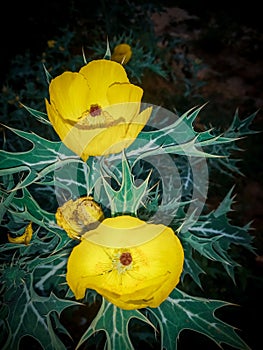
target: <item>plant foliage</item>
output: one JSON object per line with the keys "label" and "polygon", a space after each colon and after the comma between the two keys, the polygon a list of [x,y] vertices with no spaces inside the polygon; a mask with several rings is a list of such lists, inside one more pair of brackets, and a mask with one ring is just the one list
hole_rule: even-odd
{"label": "plant foliage", "polygon": [[[149,128],[145,128],[131,146],[123,152],[105,157],[90,157],[85,163],[58,140],[43,108],[43,100],[47,92],[49,78],[65,69],[78,70],[83,62],[81,55],[71,56],[69,47],[74,35],[68,30],[62,40],[56,40],[43,56],[44,62],[34,65],[37,78],[34,84],[27,83],[18,98],[12,89],[6,88],[0,101],[3,108],[3,139],[0,154],[0,183],[1,201],[0,206],[1,240],[0,272],[1,276],[0,294],[1,326],[0,344],[3,350],[18,350],[25,337],[34,338],[44,350],[82,349],[84,345],[111,350],[136,349],[143,343],[159,349],[176,350],[180,333],[185,329],[200,333],[214,341],[219,347],[226,344],[236,349],[250,349],[237,333],[235,327],[224,322],[215,316],[216,310],[231,304],[224,301],[200,298],[188,294],[183,290],[188,275],[197,286],[202,288],[201,276],[206,273],[203,261],[213,261],[223,268],[234,282],[235,269],[239,264],[230,253],[233,245],[253,252],[252,238],[249,232],[250,224],[240,227],[231,223],[229,215],[233,201],[233,188],[229,189],[224,199],[215,210],[209,211],[203,206],[208,185],[201,182],[211,169],[228,174],[239,172],[236,159],[232,155],[240,150],[237,144],[240,139],[255,132],[249,129],[256,113],[242,120],[235,114],[231,125],[224,131],[213,129],[196,131],[195,122],[203,106],[194,107],[179,116],[155,106]],[[185,255],[184,268],[180,284],[158,308],[126,311],[118,308],[89,289],[81,302],[76,301],[66,282],[66,272],[67,260],[73,248],[78,242],[72,240],[56,223],[55,213],[61,202],[87,195],[92,197],[101,205],[106,217],[129,213],[145,220],[160,222],[167,220],[182,242]],[[133,58],[126,69],[134,79],[140,82],[146,68],[161,76],[165,76],[164,65],[156,61],[154,51],[144,50],[132,33],[114,36],[111,47],[125,41],[133,47]],[[82,306],[91,320],[80,333],[77,337],[71,327],[65,327],[65,313]],[[29,244],[16,244],[8,242],[7,236],[17,237],[22,235],[30,222],[33,227],[33,235]],[[18,56],[14,63],[18,71],[25,74],[20,78],[26,80],[32,73],[30,58],[26,60]],[[95,56],[104,54],[105,47],[96,43],[92,48]],[[202,210],[198,213],[190,209],[196,201],[200,202]],[[17,75],[15,71],[9,78],[12,83]],[[96,311],[90,311],[95,304]]]}

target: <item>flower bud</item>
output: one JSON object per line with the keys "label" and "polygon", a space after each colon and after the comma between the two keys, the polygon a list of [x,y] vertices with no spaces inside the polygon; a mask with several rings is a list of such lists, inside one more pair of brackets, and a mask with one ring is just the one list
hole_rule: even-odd
{"label": "flower bud", "polygon": [[93,229],[104,219],[104,215],[102,210],[100,206],[92,199],[94,198],[89,196],[87,197],[81,197],[74,201],[70,200],[66,202],[60,207],[57,210],[56,215],[57,224],[65,230],[70,238],[74,238],[78,239],[81,235],[89,230]]}
{"label": "flower bud", "polygon": [[132,55],[132,51],[130,45],[123,43],[125,44],[120,44],[115,47],[113,53],[111,57],[111,60],[115,61],[124,65],[125,64],[130,60]]}

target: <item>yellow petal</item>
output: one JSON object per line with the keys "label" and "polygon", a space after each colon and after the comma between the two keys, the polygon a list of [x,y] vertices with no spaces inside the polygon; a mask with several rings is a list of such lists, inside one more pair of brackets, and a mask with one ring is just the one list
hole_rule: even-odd
{"label": "yellow petal", "polygon": [[68,265],[67,274],[66,278],[69,285],[75,295],[76,299],[80,299],[85,296],[85,292],[87,288],[87,281],[90,286],[95,278],[95,284],[98,280],[98,283],[103,283],[103,275],[104,271],[108,271],[111,267],[111,261],[107,251],[101,247],[91,243],[85,240],[83,240],[79,245],[74,248],[68,260]]}
{"label": "yellow petal", "polygon": [[116,83],[111,85],[107,91],[107,95],[108,99],[110,105],[106,109],[107,111],[115,120],[119,118],[123,118],[128,122],[132,120],[139,112],[140,106],[140,102],[143,94],[143,90],[139,87],[132,84],[126,83]]}
{"label": "yellow petal", "polygon": [[51,118],[56,121],[53,125],[55,130],[64,144],[71,150],[81,157],[85,162],[89,156],[97,156],[118,153],[127,148],[134,142],[140,132],[146,124],[151,114],[151,108],[146,109],[134,117],[132,122],[128,123],[124,122],[110,127],[105,126],[104,128],[84,129],[79,128],[77,124],[72,127],[69,123],[63,122],[63,120],[57,116],[56,112],[52,106],[46,101],[46,108]]}
{"label": "yellow petal", "polygon": [[46,98],[45,100],[46,108],[49,119],[54,129],[58,135],[61,140],[63,141],[63,140],[67,135],[71,129],[72,127],[71,125],[63,121],[62,117],[60,115],[53,105],[50,104]]}
{"label": "yellow petal", "polygon": [[21,236],[13,237],[8,233],[8,241],[11,243],[19,244],[23,244],[28,245],[30,242],[32,238],[33,232],[32,223],[31,221],[25,229],[25,231]]}
{"label": "yellow petal", "polygon": [[46,109],[49,117],[56,132],[65,146],[78,155],[85,161],[87,160],[89,155],[92,155],[87,150],[89,144],[92,139],[98,134],[104,130],[103,128],[94,129],[88,130],[89,129],[82,130],[77,127],[78,123],[73,125],[63,120],[52,105],[46,100]]}
{"label": "yellow petal", "polygon": [[[49,118],[53,125],[54,129],[63,143],[68,148],[80,157],[85,156],[84,162],[88,159],[88,155],[84,151],[88,141],[94,137],[94,131],[92,130],[90,131],[88,130],[84,133],[79,130],[74,126],[67,122],[63,120],[52,105],[46,100],[46,108]],[[100,130],[96,131],[100,133]]]}
{"label": "yellow petal", "polygon": [[[92,102],[90,99],[90,88],[86,79],[82,75],[78,73],[69,72],[65,72],[54,79],[53,78],[49,86],[50,100],[51,106],[52,104],[60,116],[64,121],[68,120],[72,125],[76,123],[82,115],[89,107]],[[50,120],[53,126],[54,120]]]}
{"label": "yellow petal", "polygon": [[121,124],[119,125],[113,126],[107,129],[99,130],[99,132],[91,139],[83,153],[82,158],[84,159],[89,156],[98,156],[118,153],[129,146],[133,141],[134,143],[135,138],[131,138],[127,136],[128,124]]}
{"label": "yellow petal", "polygon": [[[104,144],[98,144],[94,141],[96,136],[104,132],[107,128],[84,129],[80,129],[76,126],[70,126],[64,123],[59,132],[60,132],[62,142],[71,150],[81,157],[85,162],[89,156],[96,155],[102,155],[104,151]],[[66,133],[62,136],[61,130]]]}
{"label": "yellow petal", "polygon": [[90,99],[95,103],[100,103],[103,107],[109,104],[108,103],[106,97],[108,87],[114,83],[130,83],[125,70],[121,64],[105,59],[99,60],[94,60],[90,62],[86,65],[80,69],[79,73],[81,73],[86,79],[91,89],[90,94]]}
{"label": "yellow petal", "polygon": [[[152,109],[149,107],[134,117],[133,121],[129,123],[125,122],[106,128],[100,129],[89,130],[89,137],[85,138],[85,131],[78,131],[78,140],[86,140],[86,145],[84,145],[81,157],[85,160],[90,156],[98,156],[118,153],[127,148],[135,141],[138,135],[146,124],[151,114]],[[72,139],[76,139],[74,136]]]}
{"label": "yellow petal", "polygon": [[[83,235],[83,239],[85,239],[91,242],[105,247],[118,248],[125,248],[138,246],[155,238],[165,229],[165,225],[150,224],[141,220],[137,218],[132,217],[128,215],[118,216],[118,220],[114,220],[110,218],[105,219],[97,228],[88,232]],[[125,234],[123,234],[123,230],[125,230]]]}
{"label": "yellow petal", "polygon": [[127,83],[115,83],[111,85],[110,85],[107,91],[107,94],[110,104],[116,104],[126,102],[140,102],[143,94],[143,89],[133,84]]}
{"label": "yellow petal", "polygon": [[[179,282],[180,276],[183,268],[184,254],[180,241],[171,228],[162,225],[162,231],[148,242],[136,246],[117,248],[109,247],[96,244],[86,239],[88,234],[84,235],[80,244],[73,249],[69,258],[67,268],[67,282],[74,293],[77,299],[83,298],[87,288],[94,289],[109,301],[121,308],[126,309],[135,309],[147,307],[158,307],[169,295]],[[147,232],[153,230],[153,224],[149,224],[133,217],[127,216],[121,216],[104,220],[102,235],[107,225],[107,234],[113,236],[113,241],[117,230],[121,230],[123,236],[130,236],[132,232],[139,227],[142,236],[147,235]],[[122,259],[123,255],[129,256],[130,260],[126,263],[122,263]],[[125,240],[119,235],[121,241]]]}
{"label": "yellow petal", "polygon": [[94,60],[90,62],[86,65],[81,68],[79,72],[84,75],[92,89],[100,87],[102,82],[107,87],[114,83],[119,82],[129,82],[125,69],[120,64],[104,59],[100,59],[98,60]]}
{"label": "yellow petal", "polygon": [[148,107],[140,113],[135,116],[129,125],[128,131],[127,132],[127,136],[130,137],[137,138],[138,135],[147,123],[151,115],[152,111],[152,107]]}

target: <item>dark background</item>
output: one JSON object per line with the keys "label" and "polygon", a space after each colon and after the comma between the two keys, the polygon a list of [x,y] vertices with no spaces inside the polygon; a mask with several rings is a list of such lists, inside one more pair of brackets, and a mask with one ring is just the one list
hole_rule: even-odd
{"label": "dark background", "polygon": [[[60,28],[68,27],[71,30],[82,30],[81,25],[94,17],[96,13],[110,10],[113,5],[119,5],[120,10],[116,20],[120,20],[124,15],[122,11],[123,4],[127,5],[129,1],[105,1],[67,0],[45,1],[41,2],[21,1],[13,1],[1,1],[1,18],[0,22],[1,44],[1,79],[5,76],[8,69],[10,58],[16,54],[21,53],[28,48],[34,52],[39,52],[44,49],[47,40],[51,37],[59,33]],[[216,17],[218,22],[223,26],[233,23],[240,25],[245,25],[261,31],[262,21],[261,12],[258,1],[254,0],[247,2],[240,2],[223,0],[219,1],[199,0],[201,1],[185,0],[180,0],[176,1],[150,1],[157,6],[180,7],[200,17],[204,28],[208,25],[211,17]],[[143,4],[143,1],[130,1],[132,3],[139,4]],[[212,43],[208,49],[210,51]]]}

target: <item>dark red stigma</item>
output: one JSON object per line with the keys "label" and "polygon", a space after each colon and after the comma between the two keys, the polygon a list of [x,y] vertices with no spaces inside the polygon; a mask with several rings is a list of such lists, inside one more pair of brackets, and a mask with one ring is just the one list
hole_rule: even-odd
{"label": "dark red stigma", "polygon": [[121,264],[126,266],[130,265],[132,261],[132,257],[130,253],[129,252],[125,252],[121,254],[120,259]]}
{"label": "dark red stigma", "polygon": [[91,116],[95,117],[100,115],[102,111],[100,106],[97,104],[92,104],[90,107],[89,112]]}

